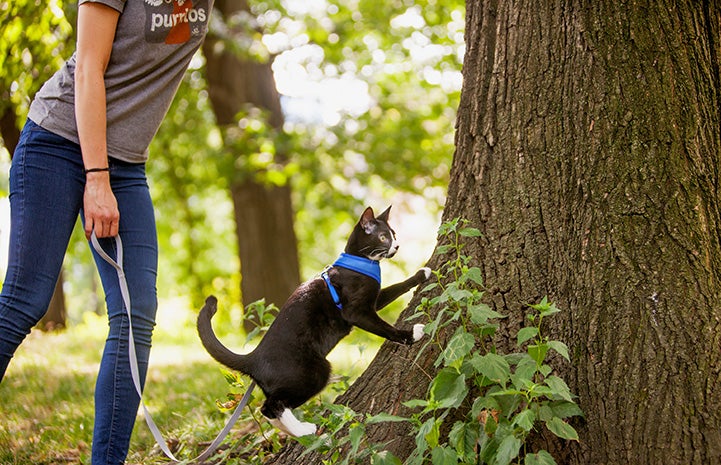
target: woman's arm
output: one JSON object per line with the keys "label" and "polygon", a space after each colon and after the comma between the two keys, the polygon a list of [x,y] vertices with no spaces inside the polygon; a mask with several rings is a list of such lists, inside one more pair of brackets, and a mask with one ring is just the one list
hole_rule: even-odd
{"label": "woman's arm", "polygon": [[[83,3],[78,10],[77,42],[75,80],[75,114],[84,165],[86,169],[99,168],[107,168],[108,162],[106,131],[106,100],[104,75],[110,56],[119,16],[119,12],[105,5],[96,3]],[[87,172],[84,199],[85,234],[89,238],[93,229],[98,237],[110,237],[118,234],[119,213],[116,200],[110,186],[109,171]]]}

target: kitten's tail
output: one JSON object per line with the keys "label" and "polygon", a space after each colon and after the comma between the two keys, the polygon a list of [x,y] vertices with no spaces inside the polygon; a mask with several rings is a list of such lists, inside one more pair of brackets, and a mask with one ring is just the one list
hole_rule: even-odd
{"label": "kitten's tail", "polygon": [[217,299],[212,295],[207,298],[204,306],[199,313],[197,321],[197,328],[199,336],[205,348],[212,357],[222,364],[232,369],[248,374],[248,356],[235,353],[230,350],[221,343],[212,329],[211,320],[213,316],[217,311]]}

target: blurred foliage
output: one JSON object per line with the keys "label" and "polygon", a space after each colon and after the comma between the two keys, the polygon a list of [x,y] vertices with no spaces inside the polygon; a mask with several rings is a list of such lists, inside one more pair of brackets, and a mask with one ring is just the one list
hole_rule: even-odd
{"label": "blurred foliage", "polygon": [[[393,202],[395,212],[418,210],[414,198],[423,197],[422,210],[437,217],[444,199],[453,147],[455,115],[460,93],[460,72],[463,53],[464,6],[461,0],[379,0],[251,1],[252,13],[230,18],[214,17],[212,27],[220,33],[234,29],[227,25],[242,21],[246,35],[230,38],[238,51],[259,60],[271,60],[287,120],[281,132],[270,128],[262,111],[248,107],[238,118],[237,130],[222,135],[215,125],[206,90],[204,60],[199,53],[193,61],[169,113],[152,144],[148,174],[156,207],[161,257],[158,286],[160,299],[181,296],[196,307],[209,292],[228,302],[237,302],[239,271],[232,204],[228,190],[231,180],[250,169],[266,182],[280,184],[291,182],[303,275],[308,278],[336,257],[358,215],[367,204],[380,209]],[[21,126],[31,97],[71,52],[77,2],[62,1],[0,0],[0,109],[12,108]],[[75,235],[67,261],[84,270],[91,266],[78,248],[86,249],[82,236]],[[72,269],[66,276],[70,286],[90,288],[94,278]],[[72,316],[84,307],[69,305]],[[279,162],[278,153],[288,158]]]}
{"label": "blurred foliage", "polygon": [[72,26],[75,22],[77,7],[75,2],[64,2],[60,0],[39,1],[25,0],[1,0],[0,5],[0,114],[9,108],[17,115],[18,126],[22,125],[28,110],[30,99],[45,81],[62,65],[64,61],[73,52],[74,32]]}

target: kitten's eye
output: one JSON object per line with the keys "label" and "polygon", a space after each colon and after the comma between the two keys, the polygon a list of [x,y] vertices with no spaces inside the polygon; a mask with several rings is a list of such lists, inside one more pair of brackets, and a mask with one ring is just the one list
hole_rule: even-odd
{"label": "kitten's eye", "polygon": [[380,241],[382,242],[386,242],[386,235],[384,234],[380,234],[379,237]]}

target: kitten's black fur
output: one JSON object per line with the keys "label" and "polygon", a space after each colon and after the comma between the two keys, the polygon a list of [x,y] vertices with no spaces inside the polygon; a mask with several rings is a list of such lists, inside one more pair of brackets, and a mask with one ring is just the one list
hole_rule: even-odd
{"label": "kitten's black fur", "polygon": [[[299,406],[321,391],[329,379],[331,368],[325,357],[335,346],[355,326],[392,341],[409,345],[423,337],[423,325],[416,324],[412,329],[397,329],[380,318],[376,312],[406,292],[429,278],[431,269],[423,268],[406,280],[380,290],[377,280],[346,268],[332,267],[328,271],[331,282],[339,293],[342,309],[337,308],[323,278],[317,277],[299,286],[284,305],[258,346],[248,355],[236,354],[224,346],[217,338],[211,326],[211,319],[217,310],[217,299],[211,295],[198,316],[197,327],[202,343],[213,358],[230,368],[249,375],[262,389],[267,398],[261,412],[278,427],[295,436],[315,433],[315,425],[298,421],[289,410]],[[349,238],[344,253],[376,260],[392,257],[398,249],[394,232],[388,224],[389,208],[376,218],[370,206],[364,212]]]}

